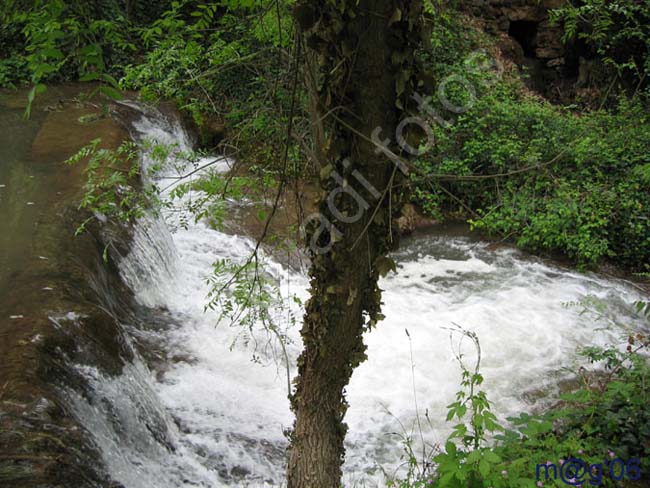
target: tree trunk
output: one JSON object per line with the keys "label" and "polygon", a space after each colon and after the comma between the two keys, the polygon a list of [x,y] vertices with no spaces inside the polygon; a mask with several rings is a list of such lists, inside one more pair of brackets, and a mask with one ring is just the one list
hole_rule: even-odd
{"label": "tree trunk", "polygon": [[[380,320],[381,293],[378,287],[378,278],[391,264],[385,255],[397,245],[391,222],[400,210],[400,192],[394,188],[402,176],[400,170],[372,141],[376,129],[381,128],[381,139],[396,139],[396,130],[409,99],[417,77],[414,52],[420,42],[421,1],[399,0],[304,0],[296,6],[295,16],[302,29],[303,40],[311,51],[305,57],[314,63],[306,69],[311,73],[316,120],[322,121],[322,127],[315,128],[321,138],[325,138],[322,150],[320,216],[312,218],[307,230],[307,240],[311,245],[311,298],[307,303],[302,332],[304,350],[300,358],[292,407],[297,419],[289,441],[288,488],[336,488],[341,486],[341,468],[344,457],[344,440],[347,428],[343,421],[347,408],[345,392],[354,368],[366,358],[362,334]],[[399,155],[399,146],[391,143],[388,148]]]}

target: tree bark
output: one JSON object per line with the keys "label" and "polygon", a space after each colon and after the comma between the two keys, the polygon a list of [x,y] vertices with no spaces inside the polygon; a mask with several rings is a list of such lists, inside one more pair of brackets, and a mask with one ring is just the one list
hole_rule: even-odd
{"label": "tree bark", "polygon": [[[321,217],[307,228],[307,242],[312,244],[311,288],[301,333],[305,348],[299,360],[295,391],[291,400],[296,419],[292,433],[287,475],[289,488],[336,488],[341,486],[344,440],[347,428],[343,421],[347,408],[345,391],[355,367],[366,358],[363,334],[380,320],[381,294],[377,278],[391,265],[386,256],[397,244],[391,222],[400,210],[400,193],[395,187],[402,176],[395,164],[371,142],[376,128],[382,128],[381,139],[396,139],[396,130],[417,80],[415,52],[420,42],[421,0],[304,0],[296,6],[295,16],[302,29],[303,40],[311,51],[305,58],[316,64],[306,67],[313,77],[313,104],[322,127],[318,128],[319,139],[323,138],[319,207]],[[399,154],[399,146],[393,143],[388,146],[392,152]]]}

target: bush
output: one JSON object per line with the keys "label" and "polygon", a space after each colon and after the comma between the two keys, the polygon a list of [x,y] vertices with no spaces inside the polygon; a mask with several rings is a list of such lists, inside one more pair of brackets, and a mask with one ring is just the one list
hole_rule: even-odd
{"label": "bush", "polygon": [[[294,38],[289,1],[282,0],[276,8],[271,0],[256,3],[234,0],[227,3],[229,8],[201,5],[186,13],[188,5],[176,3],[156,21],[139,33],[147,51],[144,57],[126,68],[126,74],[121,83],[126,88],[139,90],[146,101],[174,100],[181,110],[191,116],[203,135],[207,135],[209,125],[215,121],[228,127],[228,143],[243,152],[239,156],[251,163],[277,168],[282,160],[293,89],[293,60],[289,53]],[[300,110],[301,104],[298,99],[296,118],[305,122],[306,118]],[[204,137],[204,145],[210,145],[209,137]],[[249,20],[253,18],[257,19],[251,27]]]}
{"label": "bush", "polygon": [[[647,115],[647,94],[641,88],[631,100],[622,97],[607,110],[576,113],[575,108],[554,106],[525,90],[518,75],[507,71],[498,79],[492,71],[478,70],[468,62],[477,46],[490,50],[494,42],[459,20],[462,16],[454,7],[433,1],[431,9],[434,14],[431,51],[422,55],[438,86],[449,75],[461,75],[475,90],[474,104],[460,115],[452,113],[434,96],[430,102],[449,123],[433,124],[435,147],[413,162],[417,169],[412,177],[411,200],[435,219],[454,218],[469,219],[474,228],[503,239],[507,239],[532,252],[564,254],[583,267],[593,266],[608,259],[639,273],[650,270],[650,127]],[[648,57],[645,46],[650,35],[640,21],[648,14],[648,8],[636,2],[612,3],[592,0],[579,7],[566,6],[554,12],[554,20],[567,24],[567,40],[577,34],[587,42],[596,43],[601,56],[620,71],[631,67],[632,57],[642,77]],[[460,106],[470,96],[466,86],[447,87],[447,97]]]}
{"label": "bush", "polygon": [[565,41],[572,41],[577,37],[587,43],[603,60],[606,65],[612,69],[615,74],[626,80],[630,80],[636,83],[642,82],[650,72],[650,4],[644,1],[626,0],[613,2],[608,0],[588,0],[580,2],[566,2],[565,5],[553,11],[551,17],[553,21],[563,24],[565,32]]}
{"label": "bush", "polygon": [[[534,97],[520,94],[517,90],[503,85],[480,97],[472,109],[459,117],[451,127],[436,127],[436,147],[416,163],[424,173],[439,176],[430,178],[414,177],[414,201],[434,215],[461,215],[469,217],[474,228],[508,239],[533,252],[561,252],[582,265],[594,265],[607,258],[638,271],[650,270],[650,224],[647,210],[650,203],[650,128],[642,103],[623,99],[615,113],[598,111],[576,115]],[[440,175],[468,177],[457,181]]]}

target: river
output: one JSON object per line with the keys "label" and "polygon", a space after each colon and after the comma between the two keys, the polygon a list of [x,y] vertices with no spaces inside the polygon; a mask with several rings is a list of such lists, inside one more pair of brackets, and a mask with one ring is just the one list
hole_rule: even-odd
{"label": "river", "polygon": [[[301,307],[289,298],[307,299],[307,276],[268,257],[268,270],[285,299],[273,310],[290,340],[286,347],[289,363],[260,327],[246,339],[241,329],[220,318],[219,310],[205,310],[212,264],[219,259],[245,260],[256,243],[248,236],[218,230],[189,218],[183,202],[176,201],[160,215],[140,219],[133,232],[130,251],[119,262],[119,271],[141,307],[139,320],[123,324],[125,339],[134,354],[119,374],[111,375],[90,363],[69,364],[90,386],[90,393],[62,387],[63,397],[99,452],[103,469],[123,488],[161,488],[239,486],[281,486],[286,446],[284,431],[293,424],[287,396],[287,369],[295,376],[295,361],[300,351],[299,327]],[[403,435],[412,436],[418,453],[422,440],[429,446],[444,442],[451,429],[443,420],[460,382],[460,370],[455,354],[461,351],[470,365],[476,351],[449,330],[458,327],[476,332],[480,338],[485,389],[499,418],[542,407],[557,394],[574,369],[577,348],[584,345],[605,345],[642,326],[633,305],[643,294],[627,281],[575,270],[532,257],[507,246],[495,246],[453,229],[439,228],[406,238],[395,256],[399,270],[383,279],[385,320],[366,337],[369,359],[356,370],[348,389],[349,411],[345,478],[347,486],[382,486],[383,474],[400,470]],[[178,119],[135,106],[141,113],[133,123],[133,135],[190,149],[190,139]],[[608,304],[604,313],[587,312],[577,303],[586,299]],[[178,169],[166,168],[154,178],[163,188]],[[228,160],[215,166],[220,171],[228,171]],[[152,165],[146,154],[141,164]]]}

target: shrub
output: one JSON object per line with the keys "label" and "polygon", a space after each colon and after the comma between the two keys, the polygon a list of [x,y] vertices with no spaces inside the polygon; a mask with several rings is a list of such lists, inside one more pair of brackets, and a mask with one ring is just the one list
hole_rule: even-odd
{"label": "shrub", "polygon": [[618,75],[638,82],[643,81],[650,71],[650,4],[644,1],[626,0],[613,2],[606,0],[588,0],[580,2],[567,2],[561,7],[552,11],[551,17],[553,21],[564,24],[565,40],[570,41],[576,38],[582,39],[600,55],[606,64]]}
{"label": "shrub", "polygon": [[520,246],[535,252],[562,252],[581,265],[594,265],[607,258],[638,271],[650,270],[650,224],[647,210],[650,203],[649,183],[650,126],[640,101],[622,100],[616,113],[597,111],[577,115],[533,97],[520,94],[515,89],[502,86],[478,98],[473,108],[461,116],[449,127],[436,127],[436,147],[416,163],[423,173],[438,176],[423,177],[419,174],[413,178],[413,200],[433,215],[462,215],[470,218],[473,227],[515,242]]}

